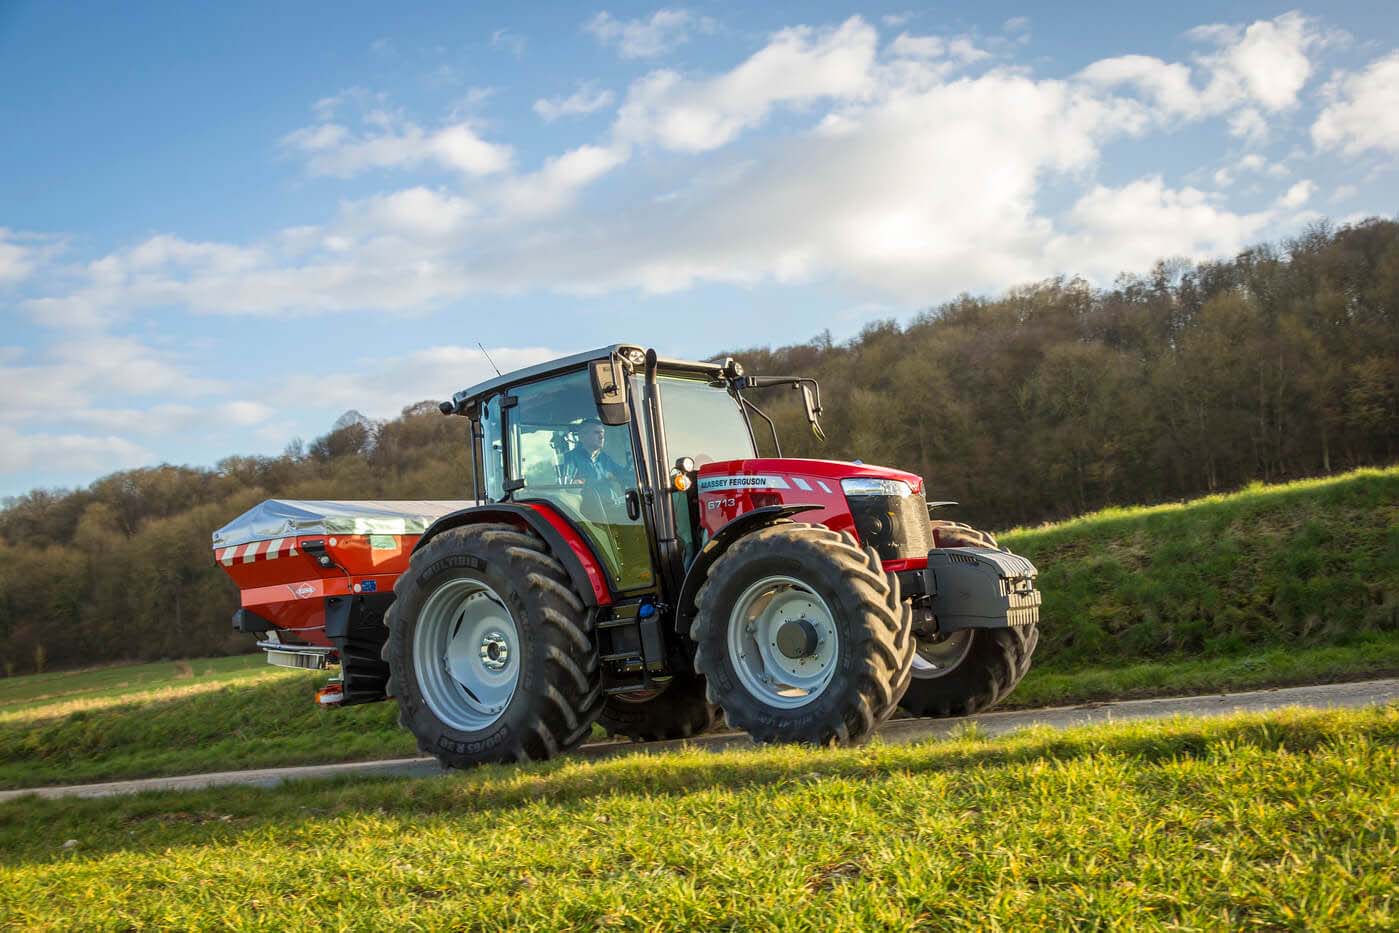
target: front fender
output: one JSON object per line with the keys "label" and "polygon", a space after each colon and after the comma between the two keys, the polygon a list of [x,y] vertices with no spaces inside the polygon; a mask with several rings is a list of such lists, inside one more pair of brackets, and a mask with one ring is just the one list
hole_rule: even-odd
{"label": "front fender", "polygon": [[677,631],[687,635],[697,609],[695,598],[712,564],[733,542],[760,527],[790,521],[793,515],[824,507],[816,504],[790,504],[778,506],[767,506],[749,511],[724,524],[703,546],[686,572],[677,602],[675,621]]}

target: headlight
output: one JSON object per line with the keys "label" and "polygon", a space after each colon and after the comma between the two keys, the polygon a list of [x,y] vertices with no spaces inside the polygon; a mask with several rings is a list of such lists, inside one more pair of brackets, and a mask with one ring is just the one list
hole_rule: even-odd
{"label": "headlight", "polygon": [[871,495],[894,496],[902,498],[913,494],[911,486],[903,481],[869,477],[846,478],[841,481],[843,492],[848,496]]}

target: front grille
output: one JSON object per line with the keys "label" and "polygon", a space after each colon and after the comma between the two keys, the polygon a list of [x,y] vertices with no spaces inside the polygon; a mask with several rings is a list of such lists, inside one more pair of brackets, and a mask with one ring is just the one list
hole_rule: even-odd
{"label": "front grille", "polygon": [[847,497],[859,538],[863,545],[874,547],[882,560],[892,560],[927,557],[930,537],[925,497],[920,493],[907,496],[857,495]]}

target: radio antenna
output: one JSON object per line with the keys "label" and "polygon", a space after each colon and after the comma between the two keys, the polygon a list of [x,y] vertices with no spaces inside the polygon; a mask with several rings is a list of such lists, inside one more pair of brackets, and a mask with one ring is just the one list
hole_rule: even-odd
{"label": "radio antenna", "polygon": [[482,342],[478,341],[478,346],[489,363],[496,372],[498,376],[502,375],[500,371],[491,358],[489,354],[481,343]]}

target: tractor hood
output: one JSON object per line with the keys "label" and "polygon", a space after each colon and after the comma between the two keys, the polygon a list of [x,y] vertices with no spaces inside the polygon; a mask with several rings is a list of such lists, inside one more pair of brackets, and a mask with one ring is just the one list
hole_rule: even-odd
{"label": "tractor hood", "polygon": [[785,458],[755,458],[703,464],[698,471],[700,492],[734,489],[755,489],[809,491],[840,495],[840,480],[859,477],[899,480],[909,484],[915,494],[923,493],[923,480],[918,475],[886,467],[843,461]]}
{"label": "tractor hood", "polygon": [[[848,532],[864,545],[876,547],[888,571],[924,567],[929,543],[923,479],[915,474],[884,467],[849,462],[782,458],[758,458],[705,464],[699,468],[697,486],[700,520],[706,534],[713,537],[728,523],[749,512],[776,507],[788,510],[799,521],[820,524],[839,532]],[[855,478],[900,481],[910,488],[906,491],[880,489],[877,483],[860,495],[848,494],[841,481]]]}

